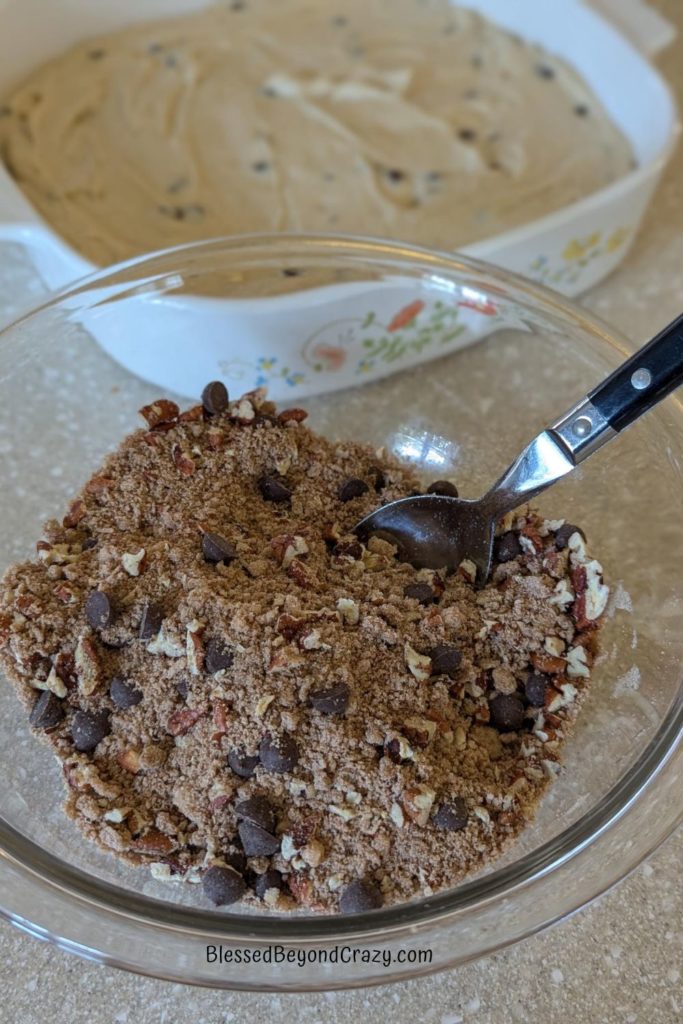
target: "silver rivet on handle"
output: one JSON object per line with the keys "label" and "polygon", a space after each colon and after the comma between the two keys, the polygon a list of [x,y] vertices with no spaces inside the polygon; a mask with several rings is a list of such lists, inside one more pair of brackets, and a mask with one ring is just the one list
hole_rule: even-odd
{"label": "silver rivet on handle", "polygon": [[652,383],[652,376],[649,370],[645,368],[640,368],[635,370],[631,377],[631,383],[634,389],[639,390],[644,390]]}

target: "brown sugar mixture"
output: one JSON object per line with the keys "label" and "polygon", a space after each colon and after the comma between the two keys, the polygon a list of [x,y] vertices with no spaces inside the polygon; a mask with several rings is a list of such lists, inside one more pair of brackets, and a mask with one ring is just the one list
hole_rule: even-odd
{"label": "brown sugar mixture", "polygon": [[[147,426],[126,438],[73,501],[62,522],[48,521],[35,559],[8,569],[0,588],[0,663],[26,706],[32,728],[46,738],[63,765],[67,813],[89,839],[128,861],[149,867],[156,879],[196,881],[213,904],[264,903],[271,908],[348,913],[430,894],[485,866],[528,824],[546,787],[559,771],[560,751],[584,699],[608,594],[600,564],[587,555],[582,531],[562,520],[547,521],[528,509],[500,524],[491,579],[477,590],[469,562],[450,574],[415,569],[398,561],[393,546],[375,537],[365,547],[350,533],[354,524],[379,504],[421,489],[412,471],[365,445],[325,440],[305,428],[303,409],[278,410],[258,391],[230,403],[222,383],[206,387],[202,404],[183,412],[165,398],[141,410]],[[430,489],[455,494],[453,484],[441,481]]]}

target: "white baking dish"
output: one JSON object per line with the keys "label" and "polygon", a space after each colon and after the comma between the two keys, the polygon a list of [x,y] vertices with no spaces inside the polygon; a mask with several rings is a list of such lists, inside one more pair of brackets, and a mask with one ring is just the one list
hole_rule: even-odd
{"label": "white baking dish", "polygon": [[[467,247],[464,252],[533,278],[569,295],[578,294],[611,272],[628,250],[678,135],[677,112],[667,85],[639,51],[606,21],[578,0],[466,0],[466,4],[566,59],[584,76],[631,142],[639,165],[622,179],[576,203],[526,225]],[[347,284],[324,289],[325,302],[318,290],[265,300],[262,332],[246,337],[238,331],[240,314],[235,301],[179,297],[171,303],[155,301],[153,309],[141,299],[140,320],[133,333],[145,332],[145,364],[165,368],[152,374],[138,365],[139,355],[122,353],[123,330],[111,338],[89,323],[98,341],[131,369],[153,377],[161,385],[188,393],[188,375],[199,380],[221,375],[234,388],[253,386],[262,379],[262,363],[272,358],[291,369],[291,380],[308,382],[285,385],[275,379],[270,385],[275,397],[332,390],[355,382],[348,368],[358,360],[334,358],[317,362],[313,380],[301,338],[330,338],[317,347],[322,350],[349,350],[360,344],[359,332],[339,336],[338,321],[357,319],[359,286]],[[139,21],[174,15],[205,6],[205,0],[65,0],[0,0],[0,94],[7,91],[34,67],[83,38]],[[50,288],[58,288],[96,269],[49,228],[0,165],[0,240],[17,240],[28,247],[38,271]],[[167,356],[154,348],[184,319],[206,343],[198,349],[194,366],[169,368]],[[390,330],[390,313],[414,301],[414,291],[397,281],[390,294],[374,295],[378,330]],[[391,363],[392,370],[426,359],[428,350],[415,351],[408,345],[405,355]],[[379,363],[364,370],[366,380],[389,372],[389,367]],[[473,332],[467,330],[447,343],[454,349],[472,340]],[[430,315],[427,307],[416,320],[417,327]],[[432,351],[445,351],[437,336]],[[234,330],[226,330],[227,316],[232,315]],[[635,2],[623,0],[622,14]],[[229,367],[241,366],[238,378]],[[279,337],[274,351],[273,332]]]}

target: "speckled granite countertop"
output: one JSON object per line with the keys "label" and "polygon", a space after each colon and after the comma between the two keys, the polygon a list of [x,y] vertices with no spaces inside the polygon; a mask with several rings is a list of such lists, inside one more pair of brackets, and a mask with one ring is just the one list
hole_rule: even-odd
{"label": "speckled granite countertop", "polygon": [[[425,979],[367,991],[294,996],[256,995],[198,990],[142,978],[86,963],[23,935],[4,924],[0,924],[0,1019],[25,1024],[47,1020],[77,1024],[255,1024],[265,1019],[290,1020],[308,1024],[339,1024],[368,1018],[430,1024],[507,1024],[517,1021],[550,1024],[678,1024],[683,1018],[683,872],[683,835],[680,831],[637,872],[594,905],[542,935],[476,964]],[[639,343],[683,310],[683,146],[669,168],[640,237],[622,269],[584,299],[585,305]],[[41,293],[20,250],[0,249],[0,310],[2,321],[15,309],[36,299]],[[656,0],[654,5],[679,26],[679,40],[659,62],[683,106],[683,5],[680,0]]]}

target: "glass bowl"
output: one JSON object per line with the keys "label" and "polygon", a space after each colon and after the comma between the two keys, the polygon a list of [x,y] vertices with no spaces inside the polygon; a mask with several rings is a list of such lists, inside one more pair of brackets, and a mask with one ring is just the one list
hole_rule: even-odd
{"label": "glass bowl", "polygon": [[[61,773],[47,749],[30,735],[24,713],[8,684],[1,685],[0,898],[5,916],[27,931],[84,956],[158,977],[218,987],[269,990],[324,989],[384,982],[455,965],[495,951],[577,910],[633,869],[673,830],[681,816],[683,628],[683,545],[681,539],[683,408],[674,396],[538,501],[541,510],[553,518],[566,517],[584,528],[612,587],[601,658],[594,672],[592,692],[565,753],[565,768],[541,806],[537,819],[508,853],[483,873],[433,897],[350,917],[284,916],[203,906],[194,886],[165,884],[117,862],[83,840],[61,813]],[[158,351],[180,301],[183,305],[167,361],[182,347],[189,361],[201,345],[205,303],[226,299],[226,331],[233,312],[248,320],[285,299],[290,317],[315,303],[323,316],[342,302],[350,318],[366,315],[364,294],[400,288],[423,309],[436,302],[474,314],[467,346],[403,370],[370,383],[307,400],[312,427],[326,434],[380,444],[416,466],[426,478],[451,477],[466,497],[480,494],[545,422],[571,404],[620,361],[628,347],[608,328],[552,293],[484,264],[394,244],[360,239],[279,236],[227,239],[163,252],[97,273],[0,332],[0,568],[33,552],[44,519],[55,516],[125,432],[137,426],[137,409],[160,395],[159,388],[134,375],[105,352],[119,333],[128,350]]]}

